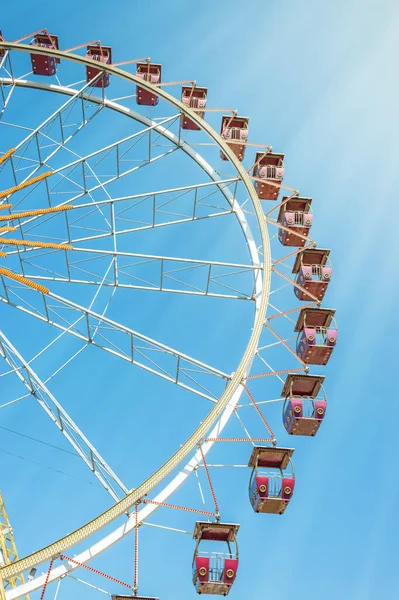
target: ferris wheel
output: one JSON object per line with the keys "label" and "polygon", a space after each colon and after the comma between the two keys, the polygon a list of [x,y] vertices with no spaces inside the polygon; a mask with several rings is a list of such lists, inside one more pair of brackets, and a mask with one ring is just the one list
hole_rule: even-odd
{"label": "ferris wheel", "polygon": [[[233,109],[221,108],[204,81],[173,81],[167,66],[145,58],[117,60],[112,49],[96,40],[63,51],[58,36],[43,29],[11,43],[0,34],[0,311],[0,378],[6,391],[1,408],[10,414],[29,399],[47,427],[51,427],[95,481],[100,499],[88,517],[82,515],[77,528],[43,540],[41,548],[33,539],[25,558],[3,552],[0,598],[9,600],[66,588],[79,572],[91,574],[90,589],[116,598],[161,598],[168,581],[139,581],[139,568],[147,559],[141,543],[151,526],[160,537],[170,531],[192,535],[192,571],[185,574],[195,594],[228,595],[239,576],[239,524],[225,519],[217,482],[247,472],[247,510],[258,513],[259,526],[289,510],[295,487],[292,440],[297,436],[315,436],[327,412],[323,370],[338,341],[333,309],[320,307],[331,281],[330,250],[317,247],[311,236],[313,200],[286,183],[284,155],[250,137],[250,120]],[[131,427],[138,440],[140,433],[139,415],[148,413],[147,438],[157,429],[147,451],[141,451],[125,480],[107,457],[109,451],[119,459],[112,439],[98,447],[90,435],[105,409],[88,384],[97,378],[100,386],[116,386],[120,367],[130,377],[132,413],[126,415],[113,397],[116,430]],[[92,566],[97,558],[130,537],[134,539],[128,559],[133,564],[131,580],[124,582],[118,572],[105,572]],[[71,416],[71,394],[96,414],[89,424]],[[150,404],[141,383],[155,380],[158,406]],[[158,444],[155,438],[162,429],[168,432],[168,444]],[[18,523],[12,522],[18,543]],[[155,513],[161,522],[150,523]]]}

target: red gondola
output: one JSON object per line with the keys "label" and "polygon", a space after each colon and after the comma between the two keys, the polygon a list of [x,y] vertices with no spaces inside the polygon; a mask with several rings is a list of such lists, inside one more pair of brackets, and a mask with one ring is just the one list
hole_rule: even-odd
{"label": "red gondola", "polygon": [[[57,64],[60,63],[60,59],[42,54],[31,53],[30,55],[33,73],[37,75],[46,76],[50,76],[55,75],[57,68]],[[59,45],[58,36],[49,34],[45,32],[34,34],[34,38],[30,45],[55,49],[59,50]]]}
{"label": "red gondola", "polygon": [[329,263],[329,256],[330,250],[326,249],[311,248],[298,253],[292,271],[296,276],[295,280],[305,291],[298,288],[294,287],[295,294],[299,300],[308,301],[314,299],[306,293],[306,290],[321,301],[324,296],[328,285],[331,279],[332,269]]}
{"label": "red gondola", "polygon": [[276,200],[278,197],[280,189],[280,185],[284,176],[284,154],[257,152],[256,157],[255,165],[253,169],[253,177],[259,178],[266,181],[255,181],[255,188],[260,199],[267,200]]}
{"label": "red gondola", "polygon": [[[188,86],[182,86],[182,103],[194,109],[205,109],[207,98],[207,88],[194,87]],[[182,115],[181,123],[183,129],[194,130],[200,130],[200,127],[186,115]],[[197,110],[197,115],[203,118],[205,113]]]}
{"label": "red gondola", "polygon": [[[293,494],[295,482],[294,471],[291,458],[295,449],[271,447],[254,446],[248,465],[252,470],[249,485],[249,496],[251,504],[255,512],[259,513],[283,514]],[[288,467],[291,471],[288,475],[284,472]]]}
{"label": "red gondola", "polygon": [[[86,57],[91,59],[95,62],[112,65],[112,51],[111,47],[98,45],[91,45],[87,46],[87,50]],[[97,78],[93,84],[93,87],[105,88],[109,86],[110,80],[110,73],[104,72],[102,76]],[[100,66],[99,67],[92,65],[94,66],[86,66],[86,81],[88,83],[99,74],[102,70]]]}
{"label": "red gondola", "polygon": [[297,355],[307,364],[326,365],[335,347],[338,333],[334,320],[335,309],[313,308],[304,308],[300,312],[294,331],[298,332],[296,348]]}
{"label": "red gondola", "polygon": [[[327,403],[323,387],[324,376],[315,375],[293,374],[289,374],[286,380],[281,394],[285,399],[283,410],[283,422],[285,427],[289,434],[293,435],[314,436],[317,432],[321,423],[325,416]],[[320,392],[323,392],[320,398]]]}
{"label": "red gondola", "polygon": [[[160,64],[152,64],[147,62],[145,63],[137,63],[136,76],[141,79],[155,85],[161,83],[161,74],[162,68]],[[136,100],[138,105],[154,106],[158,104],[159,99],[158,95],[139,86],[136,87]]]}
{"label": "red gondola", "polygon": [[[221,132],[221,136],[240,161],[243,160],[245,152],[245,146],[248,136],[248,126],[249,118],[236,116],[232,117],[228,116],[223,116],[222,119]],[[228,160],[225,154],[221,151],[221,156],[222,160]]]}
{"label": "red gondola", "polygon": [[[238,567],[238,545],[236,536],[240,525],[221,523],[197,522],[195,526],[193,537],[197,540],[193,561],[193,583],[198,594],[209,594],[226,596],[229,592],[235,580]],[[218,552],[199,552],[200,543],[205,541],[208,541],[227,544],[228,554]],[[234,543],[234,550],[230,547]]]}
{"label": "red gondola", "polygon": [[[312,225],[313,216],[311,213],[311,208],[312,198],[305,198],[299,197],[292,198],[284,203],[280,208],[277,221],[290,231],[280,228],[278,238],[282,245],[287,246],[293,246],[300,247],[304,246],[306,240],[294,234],[299,234],[303,236],[308,236],[310,228]],[[283,197],[283,202],[288,198]]]}

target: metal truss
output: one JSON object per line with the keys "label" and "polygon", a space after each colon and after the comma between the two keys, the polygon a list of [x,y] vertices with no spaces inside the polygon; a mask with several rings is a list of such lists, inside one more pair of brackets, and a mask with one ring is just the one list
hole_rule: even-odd
{"label": "metal truss", "polygon": [[[31,131],[16,147],[17,151],[10,163],[15,185],[25,181],[39,171],[41,167],[56,155],[61,149],[65,149],[70,140],[78,133],[104,108],[104,98],[95,97],[97,101],[94,105],[90,100],[94,89],[89,82],[79,90],[73,93],[71,97],[57,110],[37,128]],[[0,79],[0,90],[4,99],[4,87],[11,86],[11,90],[15,90],[17,79]],[[68,150],[72,154],[76,154]]]}
{"label": "metal truss", "polygon": [[0,60],[0,73],[4,73],[9,79],[7,83],[0,82],[0,121],[4,113],[11,98],[13,92],[15,88],[13,81],[12,68],[9,52],[5,52],[4,56]]}
{"label": "metal truss", "polygon": [[52,293],[46,295],[29,289],[22,285],[4,285],[4,280],[0,289],[0,300],[85,342],[102,349],[118,357],[198,395],[215,402],[229,380],[229,375],[146,336],[104,316]]}
{"label": "metal truss", "polygon": [[[226,196],[230,193],[230,187],[239,180],[234,178],[142,193],[129,196],[98,201],[94,200],[80,204],[72,204],[82,196],[91,193],[113,181],[112,179],[90,189],[80,184],[82,192],[65,201],[58,203],[51,198],[50,205],[55,206],[69,204],[73,205],[73,211],[64,212],[63,217],[66,221],[67,237],[55,237],[51,239],[72,243],[83,242],[175,224],[232,214],[238,209],[233,202],[219,207],[211,197],[220,191]],[[57,218],[56,213],[47,217],[22,219],[20,226],[24,234],[28,236],[41,225]],[[148,216],[141,214],[139,218],[135,213],[137,209],[144,210]],[[78,161],[87,164],[93,154]],[[50,197],[61,192],[49,190]],[[96,228],[91,224],[96,218]],[[118,168],[119,177],[123,175]],[[86,235],[81,235],[84,230]]]}
{"label": "metal truss", "polygon": [[[171,134],[169,127],[179,121],[180,113],[156,123],[141,118],[136,119],[146,122],[146,127],[130,136],[83,157],[77,157],[69,163],[53,171],[51,182],[46,181],[41,187],[49,206],[75,202],[87,194],[93,201],[79,205],[74,204],[73,216],[65,212],[66,237],[74,243],[110,237],[114,239],[114,249],[117,249],[117,236],[135,231],[237,213],[234,197],[229,188],[233,183],[235,191],[239,178],[221,179],[201,161],[201,165],[215,181],[112,200],[106,189],[109,184],[169,155],[179,146],[198,161],[197,154],[184,143],[180,143],[180,135]],[[66,149],[67,142],[87,124],[84,109],[85,104],[95,105],[101,100],[86,93],[87,84],[82,90],[73,93],[72,97],[48,119],[26,137],[10,161],[14,181],[20,181],[20,172],[25,180],[36,173],[42,164],[46,164],[61,149]],[[148,284],[133,286],[130,280],[130,287],[163,291],[180,291],[187,293],[246,299],[252,299],[256,282],[244,291],[237,288],[230,274],[218,272],[210,266],[205,280],[198,289],[196,283],[176,281],[176,269],[173,274],[164,268],[164,261],[160,260],[159,281]],[[26,239],[36,239],[40,223],[45,224],[50,220],[32,217],[16,224]],[[64,132],[71,106],[81,102],[81,120],[74,125],[74,131],[67,136]],[[132,166],[131,152],[143,138],[147,138],[148,151],[142,161]],[[166,152],[155,154],[153,150],[161,134],[173,143]],[[68,276],[58,279],[70,281],[81,281],[80,277],[71,277],[69,273],[80,268],[70,262],[67,255],[65,259]],[[225,205],[221,207],[209,202],[209,197],[217,192],[222,192]],[[136,207],[141,208],[149,206],[148,220],[139,220],[134,213]],[[94,201],[92,194],[101,189],[109,199],[99,202]],[[30,254],[17,250],[21,271],[25,272],[24,258]],[[51,152],[44,156],[42,148],[43,140],[51,147]],[[118,273],[118,255],[114,254],[115,280]],[[92,113],[94,117],[108,101],[102,97],[100,107]],[[34,188],[26,193],[13,207],[18,207]],[[112,109],[122,111],[121,107],[112,102]],[[121,275],[129,278],[133,274],[120,271]],[[27,82],[13,79],[20,85],[27,86]],[[48,133],[56,124],[58,140],[54,131]],[[166,280],[175,282],[169,286],[163,284]],[[186,205],[182,209],[181,200],[182,196]],[[221,281],[222,277],[230,277],[229,281]],[[138,116],[130,111],[133,118]],[[92,226],[96,218],[96,227]],[[31,150],[29,158],[26,153]]]}
{"label": "metal truss", "polygon": [[[157,122],[152,121],[142,115],[115,102],[88,94],[83,90],[77,92],[69,87],[43,84],[23,79],[0,78],[0,86],[5,85],[42,90],[71,96],[71,98],[40,126],[33,131],[18,145],[18,150],[11,164],[14,178],[18,181],[22,177],[26,179],[36,172],[39,164],[52,168],[48,161],[61,147],[75,157],[71,162],[53,170],[53,179],[56,183],[44,189],[49,206],[54,206],[56,194],[58,203],[61,187],[64,180],[74,185],[75,189],[70,192],[71,197],[66,200],[64,191],[64,202],[73,202],[85,195],[105,187],[110,183],[168,155],[178,147],[197,162],[216,183],[220,178],[217,174],[180,136],[180,112]],[[87,119],[74,125],[76,129],[73,135],[63,133],[63,128],[68,126],[63,115],[70,102],[75,102],[79,100],[90,105],[108,108],[145,125],[143,129],[119,141],[102,148],[88,155],[81,157],[67,148],[67,142],[87,124]],[[129,154],[137,143],[142,140],[147,135],[147,152],[138,165],[131,167]],[[57,148],[45,157],[41,156],[39,149],[41,136]],[[153,150],[159,145],[160,135],[172,144],[167,151],[156,155]],[[45,133],[48,126],[55,123],[59,126],[60,132],[57,140]],[[112,175],[107,177],[102,173],[92,173],[102,162],[107,162],[106,170],[112,169]],[[22,175],[18,173],[16,162],[26,159],[27,165],[19,166]],[[176,135],[170,129],[175,124],[179,125]],[[29,146],[32,153],[29,158],[25,155]],[[222,192],[224,182],[220,181],[220,188]],[[239,176],[230,180],[240,181]],[[95,110],[93,114],[98,115],[99,110]],[[92,179],[96,179],[94,186]]]}
{"label": "metal truss", "polygon": [[[20,228],[24,238],[33,241],[44,238],[48,241],[75,244],[74,254],[65,253],[57,265],[57,273],[47,267],[46,257],[55,257],[52,251],[39,252],[29,249],[10,252],[18,255],[24,274],[35,267],[32,278],[47,280],[98,284],[102,279],[107,257],[112,256],[114,260],[113,278],[105,280],[104,285],[163,291],[171,291],[199,295],[207,295],[225,298],[252,299],[261,265],[250,265],[121,252],[117,250],[117,236],[143,230],[229,214],[233,213],[233,208],[218,207],[210,203],[213,195],[236,184],[237,178],[169,189],[126,197],[74,205],[74,209],[61,214],[54,213],[46,217],[21,220]],[[114,239],[114,251],[98,250],[86,247],[89,242],[110,237]],[[61,234],[49,236],[41,233],[41,229],[48,226],[51,221],[54,230],[64,232],[64,238]],[[135,213],[137,209],[148,213],[148,221]],[[237,289],[245,278],[245,289]],[[194,269],[197,273],[196,281],[192,281]]]}
{"label": "metal truss", "polygon": [[[53,254],[16,250],[23,274],[34,266],[33,278],[48,280],[174,292],[230,298],[253,299],[261,281],[259,265],[246,265],[117,252],[117,236],[139,230],[224,215],[240,211],[234,199],[238,178],[222,179],[201,159],[200,165],[215,181],[116,199],[112,199],[105,189],[109,184],[169,154],[179,147],[198,162],[198,154],[168,129],[180,120],[180,113],[155,123],[129,110],[129,116],[144,124],[144,129],[84,157],[74,155],[72,161],[53,171],[51,183],[47,182],[41,188],[46,195],[48,205],[73,204],[75,210],[64,213],[66,236],[74,245],[112,236],[114,243],[114,252],[77,247],[74,251],[84,257],[75,260],[75,255],[63,255],[61,274],[42,265],[45,257]],[[59,297],[46,297],[35,307],[29,291],[17,286],[11,286],[2,278],[3,300],[65,331],[154,373],[215,402],[229,376],[144,337],[116,323],[107,324],[104,318]],[[126,108],[88,94],[86,85],[78,91],[52,85],[52,90],[72,97],[19,144],[11,162],[14,181],[20,181],[20,171],[25,180],[35,174],[41,165],[48,162],[87,123],[84,107],[88,104],[99,105],[93,116],[105,106],[126,114]],[[25,239],[43,238],[39,227],[48,223],[52,216],[41,219],[31,218],[20,221],[17,225]],[[151,214],[149,221],[137,223],[132,214],[136,206],[142,208],[145,203],[150,204]],[[135,146],[146,138],[147,154],[138,164],[131,165]],[[81,111],[80,119],[67,134],[68,118],[73,107],[78,105]],[[4,84],[40,88],[40,84],[14,78],[0,80]],[[153,152],[161,135],[171,142],[171,147],[160,155]],[[222,208],[209,203],[209,197],[220,191],[224,197],[225,204]],[[150,266],[155,276],[151,281],[137,275],[143,265]],[[92,194],[101,189],[108,198],[103,201],[94,201]],[[234,279],[238,277],[242,280],[247,277],[246,290],[239,289]],[[212,373],[212,390],[201,381]],[[77,206],[76,201],[88,194],[91,201]],[[75,321],[86,323],[87,329],[79,329]],[[32,191],[28,191],[19,201],[18,206]],[[187,208],[182,212],[182,197]],[[95,342],[93,334],[94,329],[98,334]],[[106,267],[100,273],[98,265]],[[112,273],[112,279],[103,274]],[[229,190],[234,184],[234,194]],[[225,382],[220,388],[220,378]]]}
{"label": "metal truss", "polygon": [[[122,539],[136,528],[136,520],[133,512],[126,521],[74,557],[74,562],[64,561],[60,564],[52,568],[48,576],[44,573],[39,574],[31,580],[14,590],[7,591],[7,600],[15,600],[25,593],[30,593],[41,588],[48,577],[48,583],[62,580],[76,570],[79,564],[84,564],[98,556]],[[148,524],[147,519],[159,509],[159,505],[167,501],[193,474],[197,474],[198,469],[207,455],[214,445],[214,441],[205,441],[195,452],[186,464],[180,468],[173,478],[154,498],[154,503],[141,504],[138,513],[137,523],[142,524]],[[220,436],[228,423],[232,415],[236,413],[237,404],[241,395],[242,387],[239,386],[222,414],[209,433],[208,439],[212,440]]]}
{"label": "metal truss", "polygon": [[0,329],[0,355],[28,390],[30,395],[34,398],[89,468],[115,501],[126,495],[129,491],[94,447],[84,435],[65,410],[35,373],[31,367],[23,358]]}
{"label": "metal truss", "polygon": [[[21,251],[25,274],[28,278],[45,282],[53,281],[130,289],[137,289],[226,298],[254,300],[257,274],[261,271],[261,267],[241,264],[195,260],[182,258],[83,248],[76,248],[76,252],[66,253],[64,264],[60,264],[57,272],[43,265],[44,260],[55,253],[28,253],[28,258],[24,259]],[[241,277],[247,290],[238,289]],[[104,277],[104,266],[109,274]],[[35,268],[31,274],[29,267]],[[64,274],[59,272],[63,266]],[[255,283],[253,276],[255,272]]]}
{"label": "metal truss", "polygon": [[[17,146],[15,154],[9,159],[13,180],[16,185],[34,176],[44,166],[52,171],[52,183],[43,186],[42,191],[50,207],[54,205],[55,195],[58,203],[60,194],[64,196],[62,204],[73,201],[90,194],[131,173],[168,155],[175,150],[177,146],[170,146],[168,150],[155,154],[154,149],[157,145],[158,137],[150,134],[154,130],[164,135],[168,128],[178,120],[179,114],[167,118],[157,123],[148,120],[144,128],[133,134],[84,156],[79,155],[67,147],[68,142],[88,124],[100,111],[106,105],[105,101],[97,108],[98,99],[82,92],[79,96],[73,95],[54,115],[49,123],[46,121],[31,133]],[[63,110],[71,104],[76,103],[78,99],[96,108],[89,117],[72,125],[74,131],[65,138],[63,128],[67,126],[62,120]],[[56,169],[51,167],[51,161],[60,150],[65,150],[73,158],[70,162]],[[145,157],[139,160],[132,154],[138,144],[144,140],[146,147]],[[94,171],[104,163],[107,175]],[[15,206],[21,203],[31,192],[30,190]],[[55,122],[60,131],[52,131]],[[65,191],[64,183],[69,184],[69,191]],[[139,163],[131,166],[132,162]],[[14,127],[13,123],[7,126]],[[6,166],[3,164],[0,171]]]}

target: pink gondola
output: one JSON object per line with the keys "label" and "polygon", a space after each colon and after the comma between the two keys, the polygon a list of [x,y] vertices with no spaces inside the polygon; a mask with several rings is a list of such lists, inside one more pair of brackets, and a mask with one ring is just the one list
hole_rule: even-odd
{"label": "pink gondola", "polygon": [[[161,83],[161,76],[162,68],[160,64],[150,64],[152,63],[137,63],[136,74],[137,77],[154,85]],[[136,100],[138,105],[154,106],[158,104],[159,99],[158,95],[139,86],[136,87]]]}
{"label": "pink gondola", "polygon": [[[300,247],[304,246],[306,239],[295,234],[307,237],[310,229],[312,225],[313,217],[311,213],[311,208],[312,198],[292,198],[284,203],[280,208],[277,220],[286,229],[280,228],[278,238],[282,245]],[[283,202],[288,198],[283,197]]]}
{"label": "pink gondola", "polygon": [[[230,591],[236,577],[238,566],[238,552],[237,533],[239,529],[239,525],[234,524],[202,522],[196,522],[193,536],[196,541],[196,546],[193,559],[193,583],[198,594],[227,595]],[[201,552],[199,548],[201,543],[207,541],[212,542],[223,543],[227,545],[227,554],[219,552]]]}
{"label": "pink gondola", "polygon": [[[36,75],[47,76],[56,75],[57,65],[61,60],[52,56],[41,54],[32,53],[30,54],[33,73]],[[30,45],[35,46],[55,49],[59,50],[59,45],[58,36],[49,34],[45,32],[34,34],[34,38]]]}
{"label": "pink gondola", "polygon": [[332,275],[332,269],[329,262],[329,256],[330,250],[326,249],[310,248],[298,253],[293,267],[292,272],[296,275],[295,282],[300,285],[302,289],[294,286],[294,292],[298,299],[302,301],[309,301],[314,299],[305,292],[308,292],[318,299],[319,301],[323,299]]}
{"label": "pink gondola", "polygon": [[260,199],[265,200],[276,200],[278,197],[280,189],[280,185],[284,176],[284,154],[257,152],[256,156],[255,165],[253,169],[253,177],[255,177],[262,180],[262,182],[256,181],[255,184],[255,188]]}
{"label": "pink gondola", "polygon": [[309,308],[304,308],[300,312],[295,328],[298,333],[296,348],[297,355],[307,364],[326,365],[335,347],[337,339],[338,333],[334,320],[335,309]]}
{"label": "pink gondola", "polygon": [[[252,470],[249,485],[249,496],[252,507],[255,512],[260,513],[283,514],[292,497],[295,483],[294,471],[291,458],[295,449],[272,447],[254,446],[248,465]],[[284,473],[288,468],[291,473]]]}
{"label": "pink gondola", "polygon": [[[91,45],[87,46],[87,52],[86,57],[92,59],[94,63],[93,66],[86,66],[86,80],[88,83],[102,71],[101,66],[97,66],[96,63],[112,65],[112,51],[111,47],[98,45]],[[109,86],[110,80],[110,73],[104,72],[102,76],[97,78],[93,84],[93,87],[105,88]]]}
{"label": "pink gondola", "polygon": [[312,436],[316,434],[325,416],[327,404],[323,386],[324,376],[317,375],[289,374],[286,380],[281,394],[285,399],[283,407],[283,422],[286,429],[290,435]]}
{"label": "pink gondola", "polygon": [[[245,144],[248,138],[248,125],[249,119],[246,117],[240,117],[236,116],[232,117],[228,116],[223,116],[222,119],[221,132],[221,136],[240,161],[243,160],[245,152]],[[222,160],[228,160],[225,154],[221,151],[221,156]]]}
{"label": "pink gondola", "polygon": [[[204,109],[206,105],[208,89],[206,88],[195,87],[189,86],[182,86],[182,103],[190,107],[190,108],[197,109],[197,115],[203,118],[205,113],[198,109]],[[181,125],[183,129],[190,130],[200,130],[200,127],[191,119],[185,115],[182,115],[181,121]]]}

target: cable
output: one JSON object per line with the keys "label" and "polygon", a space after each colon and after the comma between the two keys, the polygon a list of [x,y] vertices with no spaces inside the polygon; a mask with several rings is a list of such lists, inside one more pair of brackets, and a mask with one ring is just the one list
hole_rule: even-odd
{"label": "cable", "polygon": [[219,514],[219,509],[216,497],[212,483],[210,475],[205,458],[205,454],[204,453],[201,445],[199,445],[200,452],[202,457],[203,464],[208,481],[211,492],[215,507],[215,512],[218,523],[220,519]]}
{"label": "cable", "polygon": [[136,502],[135,509],[135,528],[134,551],[134,575],[133,592],[134,596],[137,596],[138,590],[138,569],[139,547],[139,538],[138,515],[138,505]]}
{"label": "cable", "polygon": [[43,600],[46,590],[48,584],[51,571],[53,563],[53,559],[51,559],[49,565],[45,580],[45,583],[44,583],[42,592],[40,598],[40,600]]}
{"label": "cable", "polygon": [[9,432],[31,440],[61,451],[76,457],[79,457],[78,454],[44,441],[39,439],[8,428],[0,425],[0,429],[2,429]]}
{"label": "cable", "polygon": [[276,441],[276,440],[273,432],[271,428],[260,409],[259,408],[252,395],[245,384],[243,384],[243,387],[248,396],[260,417],[262,421],[272,438],[272,442],[274,446]]}
{"label": "cable", "polygon": [[64,475],[68,477],[76,479],[80,481],[82,481],[91,485],[94,483],[71,474],[65,472],[59,469],[56,469],[47,465],[41,463],[13,453],[4,449],[0,448],[0,452],[2,452],[9,455],[20,459],[25,461],[48,469]]}
{"label": "cable", "polygon": [[79,562],[72,558],[68,557],[62,554],[58,557],[62,560],[64,559],[69,562],[103,577],[114,582],[131,590],[132,589],[130,585],[123,582],[117,579],[83,563]]}

